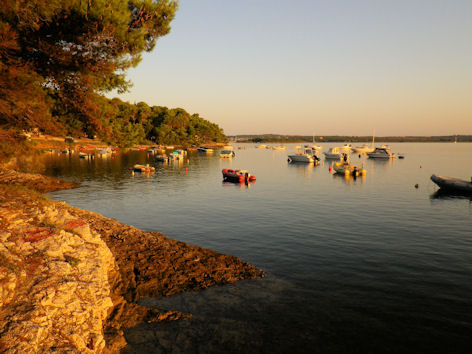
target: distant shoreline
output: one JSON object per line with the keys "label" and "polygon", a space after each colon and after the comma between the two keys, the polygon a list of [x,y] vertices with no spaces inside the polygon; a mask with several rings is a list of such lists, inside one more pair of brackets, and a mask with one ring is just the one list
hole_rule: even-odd
{"label": "distant shoreline", "polygon": [[[231,141],[239,142],[256,143],[262,142],[293,143],[313,142],[313,136],[287,135],[265,134],[258,135],[228,135],[227,138]],[[375,136],[375,142],[382,142],[442,142],[446,143],[461,142],[472,142],[472,135],[444,135],[442,136]],[[372,141],[372,136],[315,136],[315,142],[320,143],[325,142],[329,143],[334,142],[355,142],[368,143]]]}

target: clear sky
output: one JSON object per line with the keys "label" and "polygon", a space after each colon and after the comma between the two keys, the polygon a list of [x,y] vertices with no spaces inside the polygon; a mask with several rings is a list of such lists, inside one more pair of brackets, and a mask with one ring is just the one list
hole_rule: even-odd
{"label": "clear sky", "polygon": [[132,103],[143,101],[151,105],[183,108],[220,125],[228,135],[264,133],[318,135],[371,135],[374,128],[378,136],[403,135],[472,134],[472,0],[291,0],[181,0],[171,33],[160,39],[152,53],[146,53],[138,67],[129,71],[128,77],[134,85],[130,92],[117,97]]}

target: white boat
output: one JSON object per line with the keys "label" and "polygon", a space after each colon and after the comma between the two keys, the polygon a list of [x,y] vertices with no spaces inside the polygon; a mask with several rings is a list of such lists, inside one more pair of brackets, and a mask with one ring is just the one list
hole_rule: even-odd
{"label": "white boat", "polygon": [[361,146],[357,146],[353,148],[354,153],[363,154],[374,152],[375,148],[375,147],[367,145],[369,144],[364,144]]}
{"label": "white boat", "polygon": [[342,152],[341,152],[339,147],[331,147],[328,152],[324,152],[325,158],[326,159],[341,159],[342,157]]}
{"label": "white boat", "polygon": [[311,148],[304,148],[303,151],[297,151],[296,154],[288,156],[288,160],[289,162],[293,162],[312,163],[317,164],[319,163],[319,159],[316,155],[316,150],[315,150]]}
{"label": "white boat", "polygon": [[184,150],[179,150],[181,149],[173,151],[169,156],[169,159],[175,161],[182,161],[185,159],[185,155],[188,153]]}
{"label": "white boat", "polygon": [[234,151],[230,150],[222,150],[220,153],[220,157],[223,158],[231,158],[235,156],[235,155]]}
{"label": "white boat", "polygon": [[305,145],[306,148],[311,148],[315,150],[321,150],[322,148],[322,146],[316,145],[315,139],[315,135],[313,135],[313,143],[309,145]]}
{"label": "white boat", "polygon": [[368,144],[363,144],[362,146],[358,146],[353,148],[353,151],[359,154],[364,154],[374,152],[375,148],[375,129],[372,138],[372,143],[370,147]]}
{"label": "white boat", "polygon": [[472,193],[472,181],[468,181],[456,178],[446,177],[442,176],[438,176],[433,174],[430,179],[442,189],[451,191],[460,192]]}
{"label": "white boat", "polygon": [[341,162],[334,162],[333,165],[333,169],[334,169],[336,173],[345,175],[346,176],[352,176],[356,177],[360,175],[365,176],[366,172],[366,170],[362,167],[364,166],[359,166],[352,164],[348,162],[343,161]]}
{"label": "white boat", "polygon": [[90,154],[82,152],[79,152],[78,154],[79,158],[85,159],[86,158],[90,158],[91,156]]}
{"label": "white boat", "polygon": [[264,149],[268,146],[263,144],[262,144],[260,145],[256,145],[256,148],[260,149]]}
{"label": "white boat", "polygon": [[223,145],[223,150],[234,150],[234,146],[230,145],[225,145],[224,147]]}
{"label": "white boat", "polygon": [[287,147],[284,145],[279,145],[277,146],[273,146],[272,149],[275,150],[280,150],[278,151],[286,150]]}
{"label": "white boat", "polygon": [[111,154],[111,148],[103,148],[96,150],[97,155],[101,156],[105,156],[109,154]]}
{"label": "white boat", "polygon": [[197,150],[198,152],[207,153],[213,153],[214,151],[213,149],[205,147],[198,147]]}
{"label": "white boat", "polygon": [[391,152],[390,147],[384,145],[381,147],[377,147],[373,152],[369,153],[367,153],[367,156],[370,158],[374,158],[387,159],[392,158],[396,155],[395,154]]}

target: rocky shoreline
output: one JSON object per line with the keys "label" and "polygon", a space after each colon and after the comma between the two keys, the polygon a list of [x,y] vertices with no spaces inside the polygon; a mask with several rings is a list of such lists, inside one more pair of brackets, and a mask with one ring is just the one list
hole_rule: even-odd
{"label": "rocky shoreline", "polygon": [[169,321],[188,318],[192,315],[146,308],[135,304],[141,298],[167,296],[182,292],[196,290],[219,284],[231,283],[241,279],[251,279],[265,276],[262,271],[235,257],[225,255],[206,249],[170,239],[158,232],[146,232],[91,212],[71,207],[64,203],[50,201],[40,193],[78,186],[41,175],[22,174],[11,170],[0,170],[0,312],[0,352],[10,353],[31,352],[119,352],[126,344],[122,331],[143,322]]}

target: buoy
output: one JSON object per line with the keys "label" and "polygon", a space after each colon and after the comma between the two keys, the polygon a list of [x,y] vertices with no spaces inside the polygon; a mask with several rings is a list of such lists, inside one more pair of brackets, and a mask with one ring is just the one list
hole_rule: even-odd
{"label": "buoy", "polygon": [[422,168],[422,165],[420,165],[420,168]]}
{"label": "buoy", "polygon": [[415,184],[415,188],[418,188],[420,186],[417,184]]}
{"label": "buoy", "polygon": [[188,168],[185,168],[185,172],[187,173],[188,172]]}
{"label": "buoy", "polygon": [[332,167],[330,165],[329,167],[329,172],[333,171],[332,170]]}
{"label": "buoy", "polygon": [[135,174],[134,169],[132,172],[132,176],[136,175]]}

